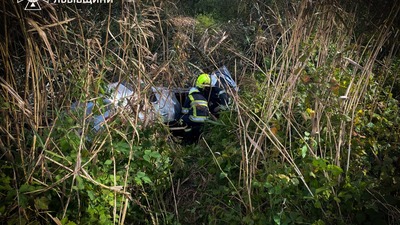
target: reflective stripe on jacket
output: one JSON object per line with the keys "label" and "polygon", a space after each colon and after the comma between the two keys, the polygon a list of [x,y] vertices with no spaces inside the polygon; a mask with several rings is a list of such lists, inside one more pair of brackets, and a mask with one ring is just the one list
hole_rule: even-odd
{"label": "reflective stripe on jacket", "polygon": [[182,113],[185,114],[189,114],[189,118],[191,121],[201,123],[208,119],[209,115],[208,103],[206,99],[197,88],[191,88],[189,92],[188,96],[182,108]]}

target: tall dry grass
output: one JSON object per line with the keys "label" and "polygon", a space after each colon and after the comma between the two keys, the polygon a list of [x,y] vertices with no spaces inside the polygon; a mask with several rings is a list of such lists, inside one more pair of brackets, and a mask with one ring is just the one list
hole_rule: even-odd
{"label": "tall dry grass", "polygon": [[[130,109],[119,112],[119,116],[134,128],[147,125],[138,119],[138,112],[149,105],[149,90],[154,83],[169,85],[173,82],[171,68],[167,63],[171,60],[165,37],[161,39],[163,48],[160,60],[153,50],[153,44],[158,36],[164,37],[164,29],[161,23],[161,8],[164,3],[160,1],[152,1],[145,5],[137,2],[119,2],[111,4],[87,5],[57,5],[41,2],[42,11],[24,11],[24,5],[9,1],[3,1],[1,5],[2,16],[1,53],[1,111],[0,134],[1,160],[10,165],[10,169],[1,172],[13,178],[11,185],[17,191],[25,184],[40,184],[43,188],[27,193],[33,195],[50,191],[61,192],[58,199],[63,205],[62,218],[55,218],[49,213],[38,216],[48,222],[54,222],[58,224],[71,208],[80,208],[80,205],[71,205],[71,198],[79,198],[79,193],[74,191],[78,177],[102,189],[114,191],[114,202],[122,198],[121,204],[114,204],[113,215],[113,223],[124,224],[128,204],[132,199],[131,192],[127,190],[127,176],[124,183],[116,183],[116,173],[114,169],[114,181],[112,185],[101,183],[92,176],[88,167],[97,163],[96,158],[103,150],[104,143],[112,141],[111,135],[106,135],[96,139],[94,145],[86,146],[85,137],[90,131],[89,120],[84,117],[76,119],[80,127],[80,137],[75,164],[63,164],[56,158],[58,154],[64,157],[51,134],[57,130],[61,115],[68,111],[73,102],[97,101],[104,92],[104,85],[113,81],[125,82],[133,87],[139,98],[132,100]],[[37,209],[21,207],[19,200],[21,196],[18,192],[14,204],[6,208],[7,216],[18,215],[20,224],[43,213]],[[133,147],[139,140],[138,131],[129,136],[122,137]],[[81,159],[83,151],[91,154],[89,161],[83,163]],[[60,188],[66,180],[72,180],[69,187]],[[64,175],[61,179],[55,177],[61,170]],[[115,168],[117,163],[114,159],[113,163]],[[123,132],[114,130],[108,132]]]}
{"label": "tall dry grass", "polygon": [[[195,29],[196,21],[186,17],[171,17],[164,12],[172,4],[164,1],[120,2],[107,5],[96,6],[101,13],[96,15],[96,10],[70,5],[59,5],[45,4],[40,12],[25,12],[22,5],[4,0],[1,4],[2,18],[1,50],[0,105],[0,137],[1,160],[10,165],[10,170],[1,171],[13,178],[12,187],[18,190],[23,184],[38,183],[45,187],[30,194],[41,193],[51,190],[59,191],[58,187],[66,180],[72,179],[71,185],[61,190],[69,190],[65,196],[60,194],[65,216],[69,209],[81,206],[71,205],[71,198],[78,194],[72,190],[78,179],[83,179],[103,189],[114,191],[114,200],[122,198],[123,204],[113,206],[113,223],[123,224],[126,216],[128,203],[132,201],[131,191],[127,189],[128,168],[126,172],[125,183],[103,184],[90,175],[88,167],[103,150],[104,143],[112,141],[111,135],[99,137],[93,146],[85,146],[85,136],[90,130],[87,118],[76,118],[80,123],[81,132],[75,164],[60,164],[50,152],[60,152],[51,137],[63,111],[67,111],[73,101],[96,101],[103,90],[104,83],[112,81],[124,81],[132,85],[140,97],[130,104],[129,115],[121,111],[118,115],[135,129],[143,125],[139,121],[138,112],[149,104],[147,95],[152,85],[182,87],[193,81],[198,71],[211,72],[223,63],[228,65],[236,79],[249,86],[254,85],[254,95],[262,95],[263,99],[259,113],[248,107],[248,103],[231,91],[237,105],[238,120],[237,125],[242,157],[240,179],[237,183],[229,181],[238,191],[240,201],[249,214],[258,206],[253,204],[253,179],[261,168],[261,162],[274,160],[279,163],[288,164],[294,169],[311,196],[312,192],[293,156],[293,136],[299,136],[305,141],[304,127],[296,116],[297,88],[304,82],[301,78],[311,60],[317,69],[326,66],[344,71],[352,71],[353,77],[344,95],[322,93],[326,100],[313,95],[311,108],[314,112],[310,132],[313,141],[306,141],[308,154],[326,159],[347,170],[351,163],[352,122],[358,106],[362,104],[379,51],[388,40],[394,18],[398,15],[399,7],[393,8],[381,30],[367,41],[369,48],[365,48],[365,40],[353,40],[356,22],[354,9],[348,9],[329,1],[317,3],[310,1],[301,1],[283,10],[276,6],[266,6],[263,1],[253,1],[255,10],[260,18],[261,30],[247,51],[239,51],[226,33],[218,29],[206,28],[200,37]],[[14,213],[27,220],[39,210],[21,208],[18,193],[14,204],[7,209],[10,214]],[[331,113],[325,109],[334,107],[351,120],[341,122],[339,128],[331,125]],[[56,182],[53,172],[47,169],[48,164],[56,165],[66,175]],[[133,147],[140,137],[137,131],[130,136],[122,136]],[[267,78],[257,87],[250,76],[261,74]],[[335,79],[332,73],[326,73],[318,82],[328,83]],[[89,162],[81,163],[82,152],[88,150],[92,154]],[[149,210],[153,224],[161,223],[158,217]],[[47,214],[45,219],[59,224],[59,219]],[[262,66],[259,62],[270,57],[270,66]],[[320,139],[329,140],[335,145],[327,146],[320,143]],[[277,115],[282,115],[284,127],[275,120]],[[124,132],[105,126],[111,132]],[[143,208],[152,209],[153,205],[149,204]],[[335,45],[335,52],[331,52],[331,45]],[[283,138],[278,131],[284,131]],[[273,157],[276,152],[281,157]],[[128,165],[134,162],[129,158]],[[333,62],[331,54],[335,54]],[[113,161],[114,169],[117,162]]]}
{"label": "tall dry grass", "polygon": [[[342,168],[347,172],[352,162],[351,155],[352,149],[353,127],[356,111],[364,103],[368,85],[371,81],[375,67],[379,61],[377,57],[383,46],[388,43],[393,34],[393,24],[399,12],[399,7],[394,5],[383,25],[366,42],[365,37],[354,41],[357,19],[356,8],[348,8],[338,3],[327,1],[318,2],[300,1],[285,10],[277,7],[267,6],[259,0],[256,5],[257,12],[266,29],[256,36],[248,55],[242,55],[236,51],[232,52],[240,57],[246,66],[241,74],[263,74],[266,82],[254,87],[254,95],[261,95],[263,100],[258,112],[249,108],[248,102],[236,97],[238,116],[238,130],[242,147],[241,178],[238,185],[243,187],[242,196],[246,197],[245,209],[251,213],[257,206],[252,203],[253,195],[257,198],[252,185],[257,173],[263,170],[262,162],[275,161],[285,164],[289,164],[297,174],[306,190],[313,196],[314,192],[310,189],[293,155],[298,150],[293,147],[295,140],[294,136],[300,137],[307,146],[307,155],[328,160],[329,162]],[[298,87],[308,82],[307,70],[311,61],[316,70],[321,70],[317,82],[321,84],[334,84],[327,88],[322,88],[319,95],[308,96],[313,100],[308,107],[312,110],[310,130],[305,129],[304,123],[305,118],[296,118],[296,106],[303,97],[299,96]],[[344,73],[351,71],[352,75],[346,91],[343,95],[332,91],[339,83],[335,79],[335,70]],[[342,119],[339,126],[332,125],[332,111],[333,107],[341,116],[349,119]],[[256,60],[260,58],[270,58],[270,66],[265,68]],[[304,130],[311,134],[311,138],[306,137]],[[258,81],[254,80],[245,84],[252,85]],[[330,141],[334,145],[329,145],[321,139]],[[276,40],[271,49],[270,40]],[[277,115],[285,122],[277,121]],[[337,195],[336,190],[332,186],[332,192]],[[274,157],[277,151],[281,157]],[[329,179],[329,175],[325,172],[325,176]],[[287,14],[281,16],[282,11]]]}
{"label": "tall dry grass", "polygon": [[[139,113],[150,106],[149,98],[152,86],[183,87],[193,82],[199,72],[210,72],[222,65],[212,57],[220,58],[225,56],[217,50],[225,40],[227,35],[219,35],[218,31],[205,29],[200,37],[195,34],[200,32],[194,29],[197,22],[192,18],[165,14],[167,10],[176,8],[173,2],[155,1],[125,1],[106,4],[55,4],[40,2],[42,11],[24,11],[25,4],[6,1],[1,4],[2,17],[1,24],[3,31],[0,44],[2,72],[4,76],[0,77],[1,95],[0,147],[2,152],[1,159],[11,166],[1,172],[12,178],[11,187],[17,191],[14,203],[8,207],[3,218],[16,218],[21,224],[33,218],[40,218],[44,221],[60,224],[60,220],[67,217],[70,210],[82,211],[81,204],[75,205],[82,200],[75,188],[82,179],[100,189],[113,191],[114,195],[114,203],[112,213],[112,222],[120,224],[124,224],[129,204],[136,204],[149,214],[153,224],[160,224],[160,217],[153,214],[153,209],[157,207],[165,208],[163,200],[155,205],[146,198],[147,205],[140,205],[139,196],[132,196],[131,192],[138,192],[147,197],[145,189],[131,191],[128,184],[133,178],[129,176],[129,167],[132,163],[132,150],[127,163],[123,184],[116,182],[118,162],[112,160],[114,182],[105,184],[99,181],[90,171],[89,166],[102,164],[96,159],[104,152],[106,143],[113,143],[113,135],[117,134],[129,144],[131,151],[140,141],[139,130],[153,122],[150,117],[142,121],[139,117]],[[91,133],[90,115],[80,117],[69,113],[72,104],[78,101],[83,108],[90,102],[102,102],[100,97],[105,91],[105,85],[110,82],[123,82],[133,88],[136,97],[131,99],[127,108],[116,113],[118,118],[136,131],[129,135],[106,122],[104,126],[107,134],[95,136],[90,146],[85,138]],[[38,185],[42,188],[23,194],[31,196],[52,192],[58,193],[57,201],[61,202],[63,211],[58,218],[49,212],[44,213],[39,209],[22,207],[20,188],[25,185]],[[80,137],[76,146],[77,153],[72,163],[61,150],[60,141],[55,139],[60,129],[65,129],[66,134],[75,133]],[[71,117],[76,125],[71,128],[64,120]],[[89,152],[90,156],[87,162],[81,158]],[[116,148],[111,148],[112,155],[116,154]],[[100,106],[100,110],[107,106]]]}

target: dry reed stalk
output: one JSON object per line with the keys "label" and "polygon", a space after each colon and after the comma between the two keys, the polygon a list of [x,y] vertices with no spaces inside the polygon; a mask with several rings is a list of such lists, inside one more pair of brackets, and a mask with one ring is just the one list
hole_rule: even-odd
{"label": "dry reed stalk", "polygon": [[[290,140],[291,129],[304,140],[304,134],[299,133],[303,128],[298,125],[293,112],[296,96],[295,90],[299,83],[299,75],[305,68],[309,59],[315,60],[315,68],[322,68],[326,65],[345,70],[349,67],[343,64],[342,57],[353,65],[357,66],[353,76],[354,84],[348,86],[348,99],[339,105],[335,105],[339,100],[325,89],[321,95],[326,96],[326,100],[315,96],[313,104],[314,117],[311,134],[318,144],[315,148],[308,144],[309,153],[315,157],[319,156],[333,161],[337,166],[342,167],[341,158],[348,158],[345,166],[348,170],[350,163],[352,122],[354,118],[354,113],[364,97],[373,65],[376,61],[377,52],[387,40],[388,32],[391,26],[389,20],[385,31],[376,36],[378,40],[370,43],[374,48],[373,55],[365,59],[351,60],[357,53],[357,49],[353,55],[344,56],[340,55],[351,43],[355,21],[355,13],[344,13],[344,9],[328,3],[318,4],[311,8],[309,1],[302,1],[298,9],[296,18],[292,20],[293,24],[283,33],[283,37],[290,36],[287,43],[277,42],[274,49],[279,46],[283,49],[281,55],[272,54],[271,68],[266,73],[258,67],[258,71],[264,73],[267,78],[261,89],[265,97],[260,115],[255,115],[247,109],[246,103],[238,107],[239,115],[238,123],[242,150],[242,167],[241,177],[247,196],[251,198],[251,180],[257,169],[260,159],[264,160],[269,158],[259,158],[255,152],[265,153],[266,145],[261,145],[263,139],[268,140],[279,150],[282,156],[295,170],[302,179],[302,175],[292,157],[289,151],[293,151],[290,143],[281,143],[275,133],[271,131],[269,124],[274,115],[278,112],[287,120],[287,136]],[[330,120],[330,114],[324,109],[340,106],[340,113],[344,115],[353,114],[351,121],[342,121],[340,127],[332,127]],[[330,62],[330,43],[337,43],[336,50],[340,53],[338,60]],[[328,149],[320,143],[321,135],[325,135],[324,139],[334,142],[336,147]],[[248,57],[238,54],[243,60],[257,67],[255,63],[258,52],[254,56]],[[320,78],[320,83],[328,83],[334,78],[332,72]],[[368,63],[362,67],[361,77],[356,70],[360,68],[356,62],[362,60]],[[247,132],[250,123],[256,125],[255,133],[251,135]],[[302,43],[310,43],[309,49],[300,47]],[[321,126],[327,126],[325,134],[320,134]],[[346,152],[341,151],[345,144],[349,146]],[[304,186],[309,190],[311,196],[313,194],[303,179]],[[261,41],[253,46],[260,47]],[[271,73],[277,73],[273,79]],[[241,99],[235,99],[241,105]],[[397,8],[392,12],[395,16]],[[251,200],[248,201],[251,209]],[[333,193],[337,192],[332,188]],[[328,174],[324,173],[328,179]],[[339,213],[341,211],[338,204]]]}
{"label": "dry reed stalk", "polygon": [[[115,73],[123,80],[136,84],[140,95],[144,96],[139,86],[141,80],[152,80],[154,77],[147,77],[149,65],[149,58],[154,58],[151,52],[149,43],[154,37],[155,24],[152,19],[138,19],[139,13],[142,18],[155,16],[159,18],[161,9],[153,1],[154,7],[147,8],[137,3],[133,9],[127,3],[121,18],[120,33],[111,33],[111,27],[114,23],[111,13],[111,5],[106,19],[108,31],[104,43],[96,36],[91,37],[84,28],[86,24],[91,22],[82,18],[78,9],[65,8],[64,14],[58,14],[52,5],[39,12],[50,16],[41,18],[36,16],[25,18],[32,15],[18,7],[14,8],[8,3],[3,2],[2,7],[3,12],[10,9],[9,14],[3,14],[6,40],[0,43],[2,51],[1,56],[5,66],[5,77],[0,79],[1,89],[1,98],[10,103],[9,112],[1,111],[3,120],[0,135],[7,134],[1,141],[0,147],[13,162],[13,153],[2,146],[13,146],[18,148],[26,180],[16,181],[13,185],[17,188],[24,183],[39,182],[47,187],[40,191],[57,190],[59,185],[72,178],[72,182],[64,203],[64,216],[70,207],[70,198],[80,198],[73,189],[75,178],[79,176],[103,188],[115,191],[113,212],[114,222],[123,222],[127,212],[127,205],[130,200],[126,194],[128,183],[128,167],[121,191],[114,188],[119,186],[115,179],[112,187],[96,181],[86,168],[91,163],[95,163],[98,155],[103,151],[102,147],[109,141],[107,138],[97,139],[98,143],[87,147],[84,139],[89,130],[86,118],[81,118],[83,126],[81,131],[77,155],[74,165],[67,161],[60,162],[53,152],[63,154],[51,136],[58,121],[58,117],[55,112],[61,106],[67,109],[73,100],[87,100],[98,94],[99,89],[95,84],[103,79],[99,74],[109,70],[104,63],[99,67],[98,61],[103,62],[111,54],[118,59],[111,64],[115,69]],[[17,54],[10,41],[19,39],[13,37],[18,35],[27,41],[21,43],[27,54],[22,56]],[[49,183],[49,181],[55,180],[48,164],[57,166],[61,170],[65,170],[66,174],[60,181]],[[75,82],[83,82],[82,92],[77,99],[71,91],[77,91]],[[19,24],[20,33],[8,33],[8,26],[13,23]],[[28,149],[25,135],[34,130],[32,147]],[[130,119],[129,115],[121,113],[120,116],[125,117],[129,124],[136,129],[139,121]],[[90,150],[91,155],[88,161],[82,163],[82,150]],[[24,69],[25,73],[16,73],[16,59],[22,59],[23,64],[19,67]],[[123,196],[125,204],[118,209],[116,202],[119,195]],[[139,137],[137,130],[129,142],[131,147]],[[37,177],[34,172],[40,168],[45,172],[46,176]],[[49,128],[48,136],[42,140],[43,130]],[[114,162],[114,177],[116,177],[116,162]],[[116,46],[118,50],[112,49],[108,46]],[[160,18],[157,23],[162,23]],[[55,221],[59,218],[51,218]],[[28,124],[29,128],[24,127]]]}

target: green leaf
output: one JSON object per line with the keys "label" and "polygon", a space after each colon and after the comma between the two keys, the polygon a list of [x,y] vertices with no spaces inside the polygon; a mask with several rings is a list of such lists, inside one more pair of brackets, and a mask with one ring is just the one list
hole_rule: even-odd
{"label": "green leaf", "polygon": [[150,183],[151,181],[149,177],[147,176],[145,172],[138,172],[137,175],[137,177],[144,181],[146,183]]}
{"label": "green leaf", "polygon": [[114,147],[115,150],[122,153],[127,154],[130,152],[130,145],[127,143],[122,141],[117,143],[116,143]]}
{"label": "green leaf", "polygon": [[306,154],[308,149],[306,145],[304,145],[301,150],[302,156],[302,158],[305,158]]}
{"label": "green leaf", "polygon": [[67,221],[69,222],[65,224],[67,225],[78,225],[76,223],[72,221]]}
{"label": "green leaf", "polygon": [[219,176],[219,178],[226,178],[227,177],[227,173],[223,172],[221,172]]}
{"label": "green leaf", "polygon": [[318,188],[315,190],[316,194],[318,194],[326,190],[328,190],[324,187],[320,187],[322,188]]}
{"label": "green leaf", "polygon": [[21,194],[19,196],[19,203],[22,208],[26,208],[28,205],[28,198],[25,196],[27,195]]}
{"label": "green leaf", "polygon": [[136,184],[141,185],[142,185],[142,181],[139,177],[135,177],[134,179]]}
{"label": "green leaf", "polygon": [[286,183],[288,183],[290,179],[287,175],[283,174],[277,174],[277,178],[278,177]]}
{"label": "green leaf", "polygon": [[136,176],[136,177],[141,178],[144,176],[145,176],[145,173],[140,171],[139,171]]}
{"label": "green leaf", "polygon": [[93,200],[91,201],[95,200],[95,196],[93,191],[87,191],[88,197],[89,195],[90,200]]}
{"label": "green leaf", "polygon": [[269,182],[265,182],[263,186],[266,188],[270,188],[274,186]]}
{"label": "green leaf", "polygon": [[315,165],[315,169],[319,170],[323,170],[326,169],[327,165],[327,164],[326,160],[319,158],[315,159],[314,159],[312,163],[313,165],[314,167]]}
{"label": "green leaf", "polygon": [[279,215],[275,215],[274,214],[273,219],[275,223],[275,224],[280,225],[281,224],[281,220]]}
{"label": "green leaf", "polygon": [[112,160],[109,159],[105,161],[104,164],[107,165],[111,165],[112,164]]}
{"label": "green leaf", "polygon": [[317,208],[321,208],[321,206],[322,206],[320,201],[317,200],[314,204],[315,207]]}
{"label": "green leaf", "polygon": [[320,218],[319,220],[314,222],[312,225],[325,225],[325,224]]}
{"label": "green leaf", "polygon": [[13,199],[17,194],[17,191],[14,189],[12,189],[7,192],[6,200],[9,201]]}
{"label": "green leaf", "polygon": [[34,203],[36,208],[40,210],[48,210],[48,208],[49,200],[45,197],[40,197],[42,198],[38,198],[34,199]]}
{"label": "green leaf", "polygon": [[151,179],[147,176],[145,172],[143,172],[139,171],[135,177],[134,179],[135,181],[138,185],[142,185],[142,181],[147,184],[152,183]]}
{"label": "green leaf", "polygon": [[153,182],[151,180],[147,175],[141,178],[142,179],[144,183],[149,184]]}
{"label": "green leaf", "polygon": [[280,194],[282,193],[282,189],[281,186],[275,186],[274,189],[274,193],[279,195]]}
{"label": "green leaf", "polygon": [[291,179],[292,184],[296,186],[299,184],[299,180],[295,177]]}
{"label": "green leaf", "polygon": [[158,159],[162,156],[161,155],[159,152],[155,151],[152,151],[154,152],[151,152],[150,156],[156,159]]}
{"label": "green leaf", "polygon": [[83,179],[79,176],[77,176],[76,179],[76,188],[79,190],[83,190],[85,187]]}
{"label": "green leaf", "polygon": [[147,154],[146,153],[143,157],[143,158],[145,161],[150,162],[151,160],[150,161],[150,156]]}
{"label": "green leaf", "polygon": [[332,172],[334,176],[337,176],[341,174],[342,172],[343,174],[343,169],[335,165],[329,165],[328,164],[327,169]]}
{"label": "green leaf", "polygon": [[150,155],[151,154],[151,150],[145,150],[144,153],[146,155]]}
{"label": "green leaf", "polygon": [[21,186],[19,190],[20,193],[24,193],[35,190],[34,186],[28,184],[25,184],[21,185]]}

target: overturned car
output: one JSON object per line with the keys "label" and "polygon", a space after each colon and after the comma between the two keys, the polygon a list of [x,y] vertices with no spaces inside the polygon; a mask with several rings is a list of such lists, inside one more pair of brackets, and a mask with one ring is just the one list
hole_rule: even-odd
{"label": "overturned car", "polygon": [[[128,84],[116,82],[107,85],[107,94],[101,97],[101,101],[76,102],[72,104],[72,110],[85,108],[85,116],[89,121],[94,131],[99,131],[109,119],[117,115],[119,110],[124,110],[129,107],[131,102],[139,97]],[[139,120],[144,121],[153,120],[151,121],[161,120],[163,123],[175,128],[180,125],[178,122],[181,117],[181,111],[183,102],[188,94],[189,89],[183,88],[151,87],[151,93],[148,100],[151,106],[137,111]],[[212,87],[218,87],[227,91],[227,93],[232,93],[232,91],[238,91],[237,85],[227,68],[224,66],[210,74]],[[93,110],[97,104],[103,105],[103,110]]]}

